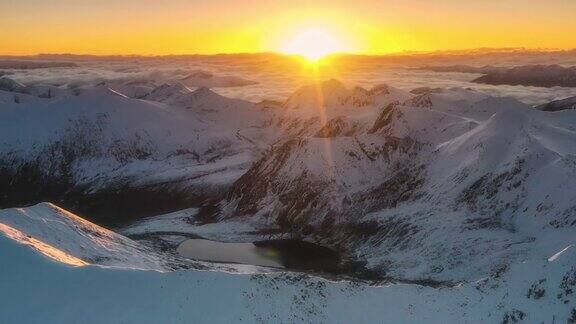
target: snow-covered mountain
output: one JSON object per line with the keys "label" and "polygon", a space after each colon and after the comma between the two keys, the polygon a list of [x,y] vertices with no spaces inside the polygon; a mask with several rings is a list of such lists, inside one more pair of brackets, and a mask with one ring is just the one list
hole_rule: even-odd
{"label": "snow-covered mountain", "polygon": [[[193,90],[181,84],[166,84],[156,87],[141,99],[133,99],[110,87],[105,83],[98,86],[69,89],[61,96],[50,98],[39,97],[25,92],[0,91],[0,121],[2,136],[0,140],[0,182],[9,189],[2,198],[0,205],[7,207],[48,200],[60,202],[75,210],[107,222],[119,217],[134,217],[187,207],[225,192],[271,144],[299,134],[318,133],[324,126],[321,121],[328,115],[339,116],[354,127],[361,126],[358,120],[378,113],[377,104],[365,105],[357,102],[375,102],[387,94],[385,88],[368,91],[358,89],[337,95],[348,96],[335,98],[327,92],[327,100],[351,100],[353,110],[343,106],[331,110],[327,115],[312,107],[295,111],[280,107],[272,108],[237,99],[226,98],[206,88]],[[294,95],[284,105],[306,101],[309,97]],[[171,192],[168,196],[152,201],[157,192]],[[326,84],[337,88],[339,83],[331,80]],[[90,201],[99,201],[97,207]],[[103,201],[111,201],[106,207]]]}
{"label": "snow-covered mountain", "polygon": [[[180,83],[157,86],[139,100],[104,85],[71,90],[63,96],[44,98],[20,92],[0,90],[0,185],[6,189],[0,198],[4,207],[50,200],[111,225],[121,217],[140,217],[188,207],[201,207],[197,220],[248,225],[256,233],[266,233],[277,238],[298,237],[334,248],[350,259],[366,262],[366,267],[385,278],[403,282],[409,286],[392,286],[406,294],[423,289],[440,304],[428,309],[423,300],[413,318],[421,320],[447,303],[462,305],[442,312],[470,316],[470,322],[480,322],[490,316],[509,324],[515,319],[542,320],[570,318],[574,303],[571,292],[574,274],[572,252],[576,210],[576,110],[542,111],[511,98],[490,96],[467,89],[423,89],[411,94],[384,84],[370,89],[347,86],[333,79],[299,88],[281,104],[259,104],[225,97],[204,87],[194,90]],[[31,236],[83,262],[92,263],[84,255],[34,232]],[[31,229],[14,220],[26,212],[12,209],[0,223],[27,234]],[[37,214],[67,214],[50,205],[41,205]],[[333,309],[342,296],[331,282],[328,289],[337,297],[326,307]],[[416,289],[411,283],[453,288],[444,291],[429,287]],[[367,288],[364,296],[389,296]],[[132,242],[114,236],[118,244],[131,246]]]}
{"label": "snow-covered mountain", "polygon": [[568,110],[572,110],[576,109],[576,96],[572,96],[574,97],[569,97],[564,99],[556,100],[549,103],[543,104],[536,107],[536,109],[538,109],[544,111],[555,111]]}
{"label": "snow-covered mountain", "polygon": [[121,82],[104,82],[101,84],[106,86],[112,90],[119,93],[131,98],[140,99],[150,94],[157,87],[155,83],[150,81],[145,81],[133,80],[135,81]]}
{"label": "snow-covered mountain", "polygon": [[[221,88],[240,87],[257,84],[257,82],[241,78],[237,76],[228,76],[216,75],[207,71],[197,70],[189,73],[182,77],[169,77],[160,75],[156,78],[151,76],[147,77],[142,76],[138,78],[117,79],[113,79],[101,82],[101,84],[115,91],[123,94],[131,98],[140,99],[145,98],[148,100],[162,101],[168,97],[161,97],[179,89],[182,91],[190,91],[197,88]],[[0,88],[2,87],[0,82]]]}
{"label": "snow-covered mountain", "polygon": [[[101,195],[97,200],[113,200],[116,205],[104,209],[115,214],[130,213],[122,208],[123,203],[155,195],[157,191],[172,192],[161,205],[180,205],[201,199],[208,193],[213,194],[226,188],[246,170],[262,146],[258,143],[270,139],[264,133],[254,132],[266,121],[263,113],[251,103],[222,97],[204,88],[184,93],[171,92],[164,98],[169,104],[129,98],[103,85],[95,87],[76,89],[68,95],[57,98],[44,98],[16,92],[0,91],[0,181],[6,190],[2,196],[0,205],[7,207],[46,200],[67,201],[67,206],[86,205],[83,197]],[[184,197],[183,192],[192,192]],[[157,201],[150,206],[158,205]]]}
{"label": "snow-covered mountain", "polygon": [[487,74],[476,79],[473,82],[497,85],[507,84],[508,85],[518,85],[542,87],[576,87],[576,67],[566,67],[558,65],[527,65],[525,66],[519,66],[508,69],[501,70],[487,71]]}
{"label": "snow-covered mountain", "polygon": [[253,126],[261,126],[264,120],[265,115],[258,109],[254,103],[242,100],[228,98],[220,95],[205,87],[203,87],[193,90],[180,83],[176,84],[163,84],[156,88],[149,94],[141,99],[165,103],[170,106],[180,108],[186,110],[198,119],[203,123],[213,123],[215,127],[221,128],[230,127],[241,129]]}
{"label": "snow-covered mountain", "polygon": [[[328,120],[325,126],[331,130],[311,133],[275,145],[236,182],[224,200],[218,203],[215,215],[221,219],[250,216],[264,228],[276,228],[288,235],[304,236],[350,251],[374,267],[394,276],[456,281],[469,280],[499,265],[523,258],[539,241],[540,235],[567,230],[574,224],[576,192],[572,179],[576,173],[574,158],[576,151],[576,115],[572,110],[555,113],[541,112],[511,98],[493,98],[466,90],[453,89],[437,93],[425,93],[401,102],[395,101],[384,107],[380,113],[353,126],[339,118]],[[566,236],[561,244],[570,245],[572,239]]]}
{"label": "snow-covered mountain", "polygon": [[424,66],[415,69],[439,72],[453,72],[464,73],[485,74],[471,81],[473,82],[496,85],[518,85],[540,87],[576,87],[576,67],[567,67],[559,65],[541,65],[524,65],[507,68],[508,67],[484,66],[480,67],[467,65],[454,65]]}
{"label": "snow-covered mountain", "polygon": [[27,93],[28,91],[26,86],[18,82],[6,77],[2,77],[1,79],[0,77],[0,89],[6,91],[14,92],[19,93]]}
{"label": "snow-covered mountain", "polygon": [[[5,91],[15,93],[12,97],[12,101],[18,102],[21,98],[16,94],[25,94],[37,97],[49,99],[65,95],[69,91],[54,86],[46,85],[41,85],[29,86],[18,82],[6,77],[0,77],[0,91]],[[5,95],[2,97],[6,97]]]}

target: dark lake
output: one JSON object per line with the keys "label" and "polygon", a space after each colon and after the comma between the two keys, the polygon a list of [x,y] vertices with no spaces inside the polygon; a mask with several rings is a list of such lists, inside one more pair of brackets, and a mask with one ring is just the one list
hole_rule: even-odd
{"label": "dark lake", "polygon": [[340,255],[335,251],[310,242],[290,239],[258,241],[251,243],[229,243],[213,241],[202,239],[189,239],[180,244],[177,249],[178,253],[182,256],[191,259],[205,261],[246,264],[269,267],[302,270],[328,272],[337,272],[341,261]]}

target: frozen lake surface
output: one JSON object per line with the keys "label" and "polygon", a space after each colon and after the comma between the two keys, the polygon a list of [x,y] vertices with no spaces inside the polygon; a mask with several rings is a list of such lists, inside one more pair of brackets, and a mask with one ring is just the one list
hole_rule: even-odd
{"label": "frozen lake surface", "polygon": [[189,239],[180,244],[177,249],[178,253],[184,257],[197,260],[230,263],[237,263],[269,267],[284,268],[277,253],[273,250],[263,247],[258,247],[251,243],[229,243],[219,242],[201,239]]}
{"label": "frozen lake surface", "polygon": [[340,271],[340,256],[337,252],[322,246],[308,242],[291,239],[258,241],[253,243],[227,243],[201,239],[189,239],[178,245],[177,252],[183,257],[196,260],[229,263],[235,263],[296,270],[324,272],[329,273],[335,273]]}

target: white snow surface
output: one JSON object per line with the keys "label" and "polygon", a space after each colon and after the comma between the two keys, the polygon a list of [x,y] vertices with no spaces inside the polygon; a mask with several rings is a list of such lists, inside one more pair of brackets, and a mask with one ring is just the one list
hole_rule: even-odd
{"label": "white snow surface", "polygon": [[[498,323],[511,316],[525,323],[556,322],[567,322],[576,301],[571,289],[576,285],[575,255],[572,249],[553,262],[548,262],[545,255],[537,251],[528,259],[512,265],[504,272],[452,287],[435,288],[411,284],[392,283],[376,286],[352,282],[334,282],[318,278],[285,273],[263,274],[232,274],[223,272],[186,270],[166,273],[156,271],[114,268],[70,263],[73,255],[64,256],[68,242],[63,240],[49,244],[30,246],[31,235],[16,235],[14,228],[4,225],[7,218],[15,210],[2,210],[0,241],[0,303],[2,307],[0,323],[157,323],[162,322],[179,323],[200,322],[223,323],[238,322],[257,323],[261,322],[378,323]],[[44,234],[35,234],[38,240],[51,238],[45,233],[54,229],[53,235],[62,232],[54,227],[47,227]],[[24,210],[42,213],[39,208],[56,208],[49,205],[41,205]],[[554,244],[549,245],[547,253],[553,253]],[[47,246],[51,248],[50,253],[46,253]]]}
{"label": "white snow surface", "polygon": [[85,220],[78,216],[51,203],[41,203],[30,207],[6,209],[0,210],[0,224],[4,225],[51,246],[85,262],[115,267],[156,270],[164,269],[160,258],[147,248],[132,240]]}

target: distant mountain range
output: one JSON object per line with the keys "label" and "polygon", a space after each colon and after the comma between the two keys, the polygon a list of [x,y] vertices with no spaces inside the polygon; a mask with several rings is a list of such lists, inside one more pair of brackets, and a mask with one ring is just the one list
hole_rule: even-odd
{"label": "distant mountain range", "polygon": [[552,101],[552,102],[540,105],[536,107],[538,109],[544,111],[553,111],[572,110],[576,109],[576,96],[572,97],[571,97],[559,100]]}
{"label": "distant mountain range", "polygon": [[55,61],[49,61],[27,60],[4,60],[0,59],[0,69],[33,69],[44,68],[67,67],[75,67],[79,66],[75,63]]}
{"label": "distant mountain range", "polygon": [[454,65],[450,66],[425,66],[418,69],[441,72],[477,73],[486,74],[471,81],[471,82],[498,85],[517,85],[541,87],[576,87],[576,67],[565,67],[558,65],[528,65],[509,68],[489,66],[477,67],[466,65]]}

